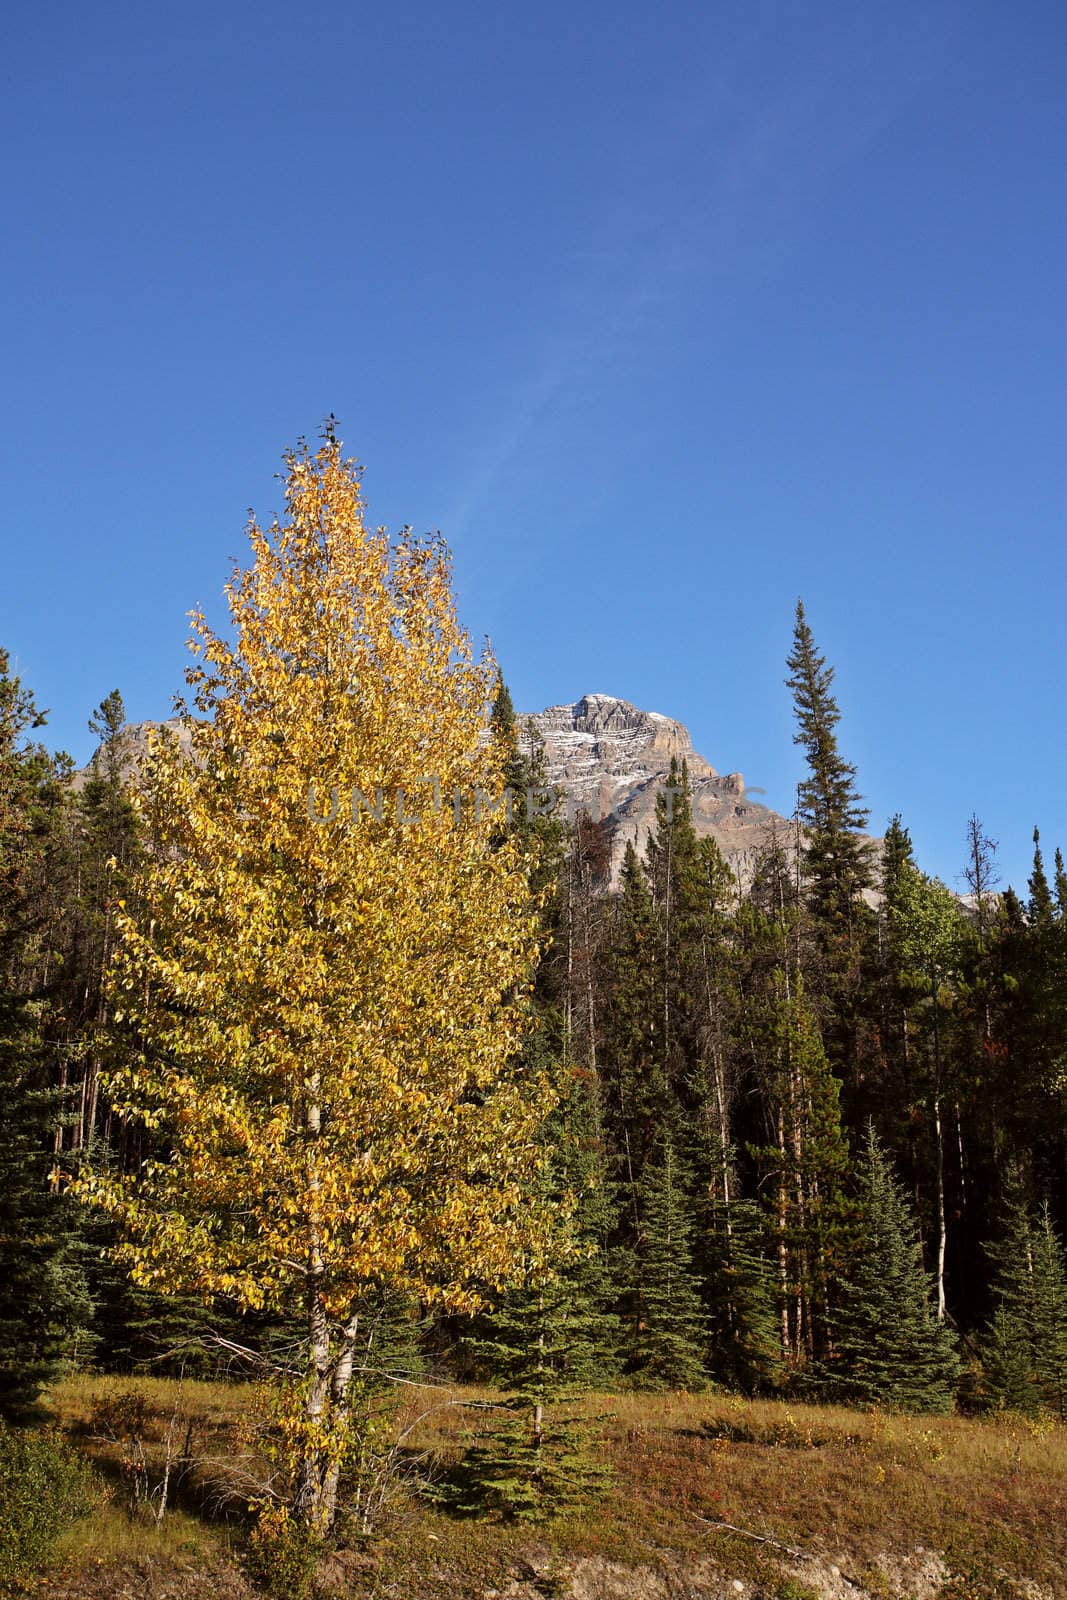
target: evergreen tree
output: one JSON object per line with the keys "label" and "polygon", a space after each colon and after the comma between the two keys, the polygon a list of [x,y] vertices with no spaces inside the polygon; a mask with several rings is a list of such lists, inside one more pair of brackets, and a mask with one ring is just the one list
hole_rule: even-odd
{"label": "evergreen tree", "polygon": [[952,1408],[960,1368],[953,1339],[931,1304],[929,1282],[921,1266],[916,1229],[905,1198],[872,1128],[869,1132],[859,1168],[861,1243],[840,1297],[834,1353],[826,1368],[833,1389],[852,1402],[883,1404],[902,1411],[944,1412]]}
{"label": "evergreen tree", "polygon": [[535,1520],[590,1497],[606,1477],[591,1450],[596,1418],[573,1409],[580,1394],[618,1373],[618,1322],[609,1309],[613,1295],[607,1272],[606,1240],[611,1213],[596,1128],[595,1106],[590,1104],[587,1083],[577,1073],[566,1083],[546,1134],[541,1188],[556,1210],[556,1232],[551,1257],[532,1262],[525,1281],[503,1295],[490,1311],[474,1319],[463,1342],[477,1374],[488,1376],[507,1396],[492,1404],[459,1465],[444,1484],[439,1497],[460,1514],[492,1513],[506,1520]]}
{"label": "evergreen tree", "polygon": [[646,875],[631,841],[627,841],[612,934],[612,976],[605,1048],[611,1063],[611,1084],[607,1107],[609,1126],[619,1152],[621,1181],[627,1188],[627,1204],[632,1208],[636,1192],[635,1187],[666,1102],[667,1083],[664,1065],[665,1047],[656,917]]}
{"label": "evergreen tree", "polygon": [[639,1187],[639,1230],[635,1252],[636,1276],[629,1299],[630,1319],[627,1370],[635,1386],[648,1389],[702,1389],[706,1384],[704,1365],[708,1326],[692,1261],[692,1222],[688,1177],[670,1131],[664,1127],[645,1166]]}
{"label": "evergreen tree", "polygon": [[792,648],[787,663],[791,674],[787,682],[793,694],[798,728],[793,741],[804,748],[809,772],[798,788],[798,816],[806,831],[804,862],[813,911],[829,934],[843,935],[850,942],[856,933],[858,905],[872,875],[866,845],[856,834],[867,825],[868,813],[856,788],[856,769],[839,753],[836,730],[841,715],[832,690],[834,670],[817,650],[802,602],[798,600]]}
{"label": "evergreen tree", "polygon": [[129,901],[131,877],[138,861],[140,848],[135,813],[125,786],[123,764],[125,714],[122,696],[116,688],[102,701],[89,721],[89,728],[101,741],[84,784],[69,811],[66,847],[67,939],[57,997],[67,1040],[72,1041],[61,1057],[62,1083],[70,1083],[77,1109],[62,1145],[77,1152],[88,1149],[98,1136],[115,1140],[118,1160],[138,1161],[142,1151],[123,1149],[124,1130],[111,1122],[109,1106],[100,1099],[100,1069],[108,1012],[104,986],[116,943],[115,926],[120,903]]}
{"label": "evergreen tree", "polygon": [[572,1408],[582,1386],[560,1376],[575,1353],[568,1292],[564,1281],[537,1270],[520,1292],[507,1295],[497,1308],[491,1322],[493,1338],[487,1349],[506,1398],[490,1404],[484,1425],[471,1439],[463,1459],[438,1492],[438,1498],[459,1514],[494,1514],[505,1520],[537,1520],[588,1498],[606,1481],[606,1471],[591,1452],[592,1432],[599,1419]]}
{"label": "evergreen tree", "polygon": [[537,1517],[588,1492],[599,1476],[587,1451],[589,1422],[565,1411],[578,1390],[617,1372],[618,1325],[609,1308],[613,1295],[604,1254],[611,1223],[596,1073],[570,1059],[571,1030],[564,1021],[571,1002],[566,980],[551,952],[568,937],[566,905],[559,886],[566,840],[559,816],[536,803],[549,793],[542,743],[532,725],[520,735],[507,687],[500,677],[491,718],[502,774],[514,800],[502,832],[523,849],[532,890],[540,903],[546,951],[535,981],[533,1026],[523,1048],[523,1064],[534,1076],[549,1072],[560,1085],[560,1101],[542,1129],[541,1189],[556,1213],[555,1261],[533,1263],[526,1279],[473,1321],[461,1343],[478,1371],[509,1391],[446,1488],[446,1497],[459,1511],[490,1510],[508,1519]]}
{"label": "evergreen tree", "polygon": [[1033,1289],[1034,1361],[1037,1386],[1044,1405],[1062,1420],[1067,1419],[1067,1263],[1061,1241],[1053,1225],[1047,1202],[1041,1209],[1033,1227]]}
{"label": "evergreen tree", "polygon": [[1029,920],[1032,927],[1042,931],[1048,929],[1055,920],[1055,906],[1044,865],[1039,829],[1035,826],[1033,833],[1033,867],[1029,882]]}
{"label": "evergreen tree", "polygon": [[1054,863],[1055,870],[1054,875],[1057,920],[1062,923],[1067,919],[1067,871],[1061,849],[1057,847],[1055,852]]}
{"label": "evergreen tree", "polygon": [[667,783],[656,796],[654,823],[646,846],[646,873],[656,916],[656,967],[661,996],[664,1065],[672,1091],[684,1100],[686,1074],[699,1049],[694,1030],[700,969],[698,960],[707,902],[708,880],[707,860],[696,834],[692,816],[692,797],[687,764],[672,757]]}
{"label": "evergreen tree", "polygon": [[809,1370],[832,1344],[835,1288],[853,1242],[853,1223],[845,1189],[849,1155],[841,1118],[839,1081],[832,1073],[802,977],[785,967],[771,970],[763,1002],[749,1011],[749,1024],[759,1057],[760,1085],[765,1121],[773,1142],[751,1146],[749,1154],[762,1176],[761,1186],[777,1258],[783,1356],[795,1370]]}
{"label": "evergreen tree", "polygon": [[71,1202],[56,1193],[49,1181],[55,1130],[61,1113],[61,1098],[51,1086],[46,1038],[51,933],[45,909],[48,868],[61,816],[61,787],[58,767],[31,736],[44,722],[30,695],[9,671],[8,655],[0,649],[0,1132],[0,1280],[4,1285],[0,1324],[0,1414],[12,1417],[28,1409],[88,1319],[89,1304],[76,1256],[77,1221]]}
{"label": "evergreen tree", "polygon": [[912,840],[898,813],[891,818],[883,840],[881,880],[882,903],[878,915],[878,1026],[881,1060],[880,1097],[869,1109],[882,1136],[913,1178],[919,1166],[915,1144],[917,1132],[916,1107],[923,1095],[917,1079],[918,1067],[907,1006],[915,998],[904,980],[904,968],[895,934],[910,877],[915,870]]}
{"label": "evergreen tree", "polygon": [[767,1221],[754,1201],[735,1198],[730,1206],[713,1197],[703,1217],[697,1259],[700,1266],[708,1331],[707,1367],[713,1379],[727,1389],[751,1394],[775,1388],[784,1372],[780,1331],[779,1292],[766,1250]]}
{"label": "evergreen tree", "polygon": [[1008,1191],[1001,1237],[987,1250],[994,1268],[994,1309],[982,1344],[986,1396],[994,1406],[1030,1413],[1045,1409],[1067,1417],[1067,1264],[1047,1205],[1034,1217],[1029,1213],[1017,1182]]}

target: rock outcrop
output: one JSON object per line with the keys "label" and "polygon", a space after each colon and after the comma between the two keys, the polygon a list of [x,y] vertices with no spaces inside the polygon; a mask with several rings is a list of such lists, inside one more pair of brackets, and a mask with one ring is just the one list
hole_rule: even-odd
{"label": "rock outcrop", "polygon": [[549,782],[561,790],[571,813],[582,807],[609,829],[612,840],[612,874],[616,879],[628,840],[642,853],[654,818],[656,796],[667,781],[672,758],[687,762],[692,793],[693,818],[698,835],[713,837],[741,881],[748,880],[755,859],[776,828],[788,835],[792,829],[783,817],[757,801],[747,790],[740,771],[722,775],[694,750],[688,729],[680,722],[659,713],[644,711],[624,700],[605,694],[587,694],[572,704],[553,706],[521,720],[532,722],[544,744]]}

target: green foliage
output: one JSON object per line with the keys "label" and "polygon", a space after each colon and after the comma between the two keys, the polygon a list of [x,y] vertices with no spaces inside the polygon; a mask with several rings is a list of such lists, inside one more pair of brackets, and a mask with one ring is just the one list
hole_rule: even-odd
{"label": "green foliage", "polygon": [[30,1052],[17,1047],[8,1035],[0,1061],[0,1213],[0,1278],[4,1286],[0,1309],[0,1416],[19,1418],[29,1411],[41,1387],[59,1370],[79,1329],[90,1320],[91,1310],[76,1252],[78,1218],[70,1202],[49,1188],[50,1155],[45,1142],[57,1116],[57,1095],[41,1085],[41,1072]]}
{"label": "green foliage", "polygon": [[836,730],[841,715],[832,691],[834,670],[816,648],[801,600],[797,603],[792,651],[787,660],[790,675],[786,683],[793,693],[797,727],[794,742],[804,747],[809,772],[798,788],[798,813],[807,831],[804,865],[814,911],[826,928],[851,924],[862,891],[869,883],[870,871],[864,846],[857,834],[865,827],[869,815],[856,789],[856,769],[839,754]]}
{"label": "green foliage", "polygon": [[921,1265],[914,1222],[887,1158],[871,1128],[860,1162],[861,1246],[843,1288],[838,1315],[835,1351],[825,1365],[831,1388],[851,1403],[874,1403],[909,1412],[945,1412],[953,1407],[960,1364],[951,1333],[936,1317],[930,1301],[929,1284]]}
{"label": "green foliage", "polygon": [[[610,1311],[604,1245],[611,1223],[596,1076],[572,1060],[573,1031],[567,1016],[566,980],[553,958],[541,961],[534,988],[532,1026],[523,1047],[523,1069],[533,1075],[548,1071],[560,1085],[560,1100],[541,1133],[542,1160],[535,1186],[555,1216],[555,1233],[546,1259],[531,1263],[525,1281],[496,1298],[493,1307],[474,1318],[461,1341],[464,1359],[476,1373],[509,1392],[485,1413],[486,1425],[471,1438],[463,1460],[436,1490],[438,1500],[459,1515],[491,1515],[506,1520],[536,1520],[592,1492],[602,1475],[586,1450],[589,1421],[567,1410],[575,1392],[613,1373],[617,1327]],[[513,801],[500,838],[510,837],[523,852],[531,888],[541,907],[546,948],[573,940],[573,882],[563,889],[567,852],[581,847],[577,832],[569,842],[559,816],[551,809],[543,746],[532,724],[520,731],[506,685],[500,677],[490,719],[500,769]]]}
{"label": "green foliage", "polygon": [[670,1131],[663,1129],[647,1163],[638,1188],[639,1228],[634,1259],[635,1275],[629,1299],[628,1375],[632,1384],[638,1388],[699,1390],[707,1385],[704,1363],[708,1326],[692,1255],[693,1216],[688,1194],[688,1174]]}
{"label": "green foliage", "polygon": [[258,1508],[258,1516],[249,1536],[245,1554],[245,1565],[252,1580],[279,1600],[307,1600],[313,1592],[316,1567],[324,1546],[304,1523],[295,1519],[285,1507],[267,1503]]}
{"label": "green foliage", "polygon": [[612,1078],[608,1101],[609,1121],[619,1155],[622,1180],[631,1187],[642,1165],[666,1095],[662,995],[658,977],[659,964],[656,916],[647,877],[632,844],[628,841],[623,861],[621,887],[612,926],[612,973],[610,1008],[605,1025],[607,1053],[612,1064]]}
{"label": "green foliage", "polygon": [[507,1522],[538,1522],[569,1508],[586,1503],[605,1489],[609,1469],[593,1455],[593,1429],[600,1419],[576,1411],[532,1405],[529,1396],[516,1393],[483,1412],[485,1426],[470,1437],[463,1459],[434,1490],[433,1497],[456,1516],[490,1517]]}
{"label": "green foliage", "polygon": [[605,1474],[590,1452],[591,1431],[599,1420],[574,1410],[575,1396],[617,1374],[618,1321],[609,1310],[611,1295],[604,1244],[611,1209],[603,1177],[596,1108],[585,1074],[572,1071],[548,1126],[541,1185],[557,1206],[557,1232],[553,1252],[555,1269],[533,1266],[526,1282],[502,1295],[493,1309],[477,1318],[464,1343],[477,1371],[508,1393],[485,1412],[484,1426],[471,1438],[464,1459],[440,1487],[437,1498],[457,1515],[495,1515],[505,1520],[537,1520],[586,1499],[600,1487]]}
{"label": "green foliage", "polygon": [[60,776],[56,766],[28,736],[43,722],[30,696],[7,670],[7,655],[0,650],[0,1130],[0,1279],[4,1286],[0,1317],[0,1416],[19,1417],[30,1408],[40,1387],[57,1371],[77,1329],[88,1319],[90,1308],[76,1257],[77,1219],[74,1207],[49,1184],[53,1145],[65,1097],[50,1082],[46,988],[42,974],[49,956],[48,877],[60,822]]}
{"label": "green foliage", "polygon": [[593,1430],[600,1419],[575,1411],[573,1401],[600,1363],[588,1307],[573,1302],[573,1284],[562,1274],[554,1275],[537,1270],[527,1284],[508,1293],[482,1324],[479,1353],[508,1395],[483,1410],[483,1426],[471,1436],[462,1461],[435,1490],[437,1500],[458,1515],[491,1515],[507,1521],[542,1519],[570,1505],[583,1502],[602,1487],[606,1473],[590,1452]]}
{"label": "green foliage", "polygon": [[713,1200],[706,1209],[699,1258],[708,1328],[708,1368],[716,1383],[729,1390],[753,1393],[776,1388],[783,1374],[778,1287],[766,1251],[766,1220],[756,1203],[741,1198],[729,1204]]}
{"label": "green foliage", "polygon": [[58,1538],[78,1520],[91,1514],[103,1499],[103,1489],[88,1464],[55,1433],[12,1428],[0,1422],[0,1594],[15,1588],[21,1580],[35,1575],[48,1559]]}
{"label": "green foliage", "polygon": [[1017,1188],[1008,1197],[1001,1237],[989,1251],[994,1267],[994,1309],[983,1340],[984,1392],[991,1406],[1033,1414],[1043,1409],[1067,1418],[1067,1263],[1047,1205],[1035,1216],[1030,1215]]}
{"label": "green foliage", "polygon": [[797,978],[790,993],[776,979],[762,1017],[769,1068],[765,1092],[776,1133],[774,1144],[750,1147],[750,1154],[767,1177],[765,1204],[782,1274],[789,1334],[788,1356],[795,1369],[806,1369],[825,1354],[831,1340],[831,1309],[842,1269],[854,1244],[854,1221],[845,1190],[849,1164],[848,1146],[842,1125],[839,1082],[831,1071],[817,1021],[803,983]]}

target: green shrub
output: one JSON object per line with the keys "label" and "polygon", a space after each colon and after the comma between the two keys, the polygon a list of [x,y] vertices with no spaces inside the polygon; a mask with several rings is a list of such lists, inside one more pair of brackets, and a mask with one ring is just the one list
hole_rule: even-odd
{"label": "green shrub", "polygon": [[102,1501],[101,1485],[89,1465],[55,1432],[12,1428],[0,1422],[0,1594],[8,1591],[22,1579],[38,1570],[47,1559],[57,1539],[72,1524],[89,1513]]}
{"label": "green shrub", "polygon": [[316,1566],[322,1551],[322,1543],[293,1518],[284,1506],[262,1505],[248,1542],[245,1565],[252,1580],[279,1600],[307,1600],[313,1589]]}

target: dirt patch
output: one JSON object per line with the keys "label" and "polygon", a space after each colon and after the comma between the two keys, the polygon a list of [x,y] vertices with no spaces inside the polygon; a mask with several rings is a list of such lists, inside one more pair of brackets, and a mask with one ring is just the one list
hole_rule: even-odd
{"label": "dirt patch", "polygon": [[49,1600],[259,1600],[257,1593],[237,1567],[228,1562],[207,1562],[199,1555],[187,1563],[177,1560],[163,1561],[148,1557],[115,1563],[93,1561],[73,1572],[52,1574],[45,1584],[36,1585],[36,1592],[47,1596]]}

